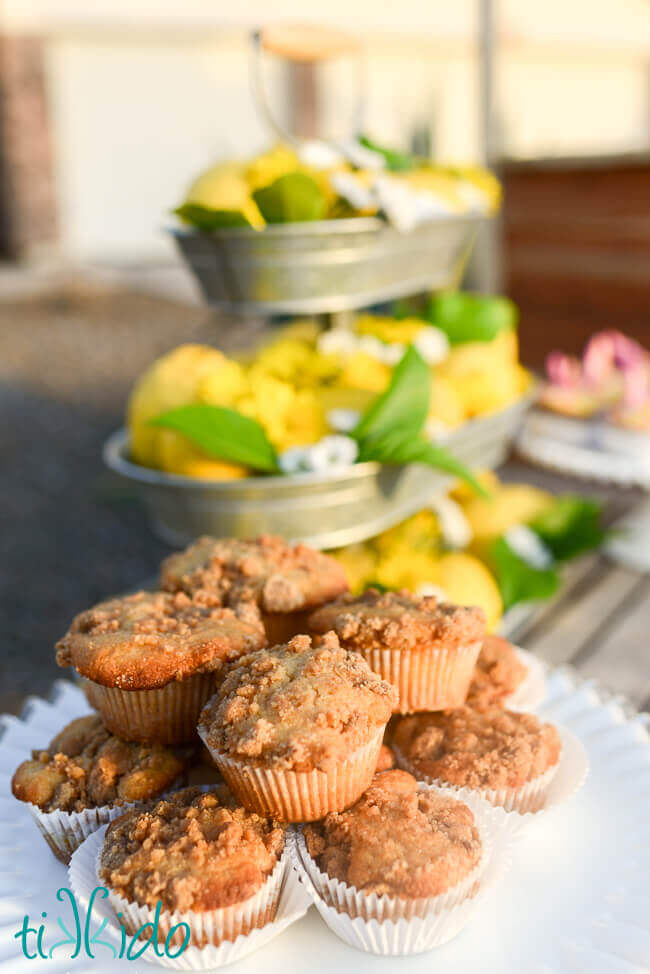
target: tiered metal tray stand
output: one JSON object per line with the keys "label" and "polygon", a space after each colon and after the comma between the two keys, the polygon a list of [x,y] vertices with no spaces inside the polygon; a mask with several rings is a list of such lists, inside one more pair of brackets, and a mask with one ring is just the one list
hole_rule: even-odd
{"label": "tiered metal tray stand", "polygon": [[[329,327],[344,327],[349,312],[427,290],[453,287],[459,282],[483,218],[468,215],[435,220],[403,235],[377,217],[270,226],[261,232],[242,227],[209,233],[186,229],[170,231],[209,305],[229,313],[254,316],[304,314],[327,316]],[[255,477],[232,481],[208,481],[170,474],[137,465],[130,460],[128,436],[122,429],[109,438],[103,451],[106,465],[130,482],[145,505],[154,531],[172,545],[182,545],[202,533],[243,536],[272,532],[325,549],[369,538],[426,506],[428,499],[450,486],[450,478],[425,466],[391,467],[368,462],[325,474],[302,474],[278,477]],[[469,466],[494,467],[504,460],[530,400],[524,400],[500,412],[467,423],[451,435],[446,445]]]}

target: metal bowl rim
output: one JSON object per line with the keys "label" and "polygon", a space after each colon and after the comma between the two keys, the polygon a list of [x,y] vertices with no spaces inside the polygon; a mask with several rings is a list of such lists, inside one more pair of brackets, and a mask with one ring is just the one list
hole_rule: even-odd
{"label": "metal bowl rim", "polygon": [[267,224],[261,231],[249,226],[229,227],[209,231],[190,226],[181,226],[167,225],[163,228],[174,237],[183,238],[199,237],[224,240],[234,237],[239,239],[269,237],[289,237],[301,234],[316,236],[324,234],[352,234],[358,232],[379,232],[383,230],[393,230],[403,236],[414,234],[422,229],[440,225],[473,224],[487,221],[493,218],[489,214],[463,213],[441,217],[419,224],[407,233],[401,233],[384,219],[374,216],[358,217],[313,221],[306,221],[278,224]]}
{"label": "metal bowl rim", "polygon": [[[334,469],[326,473],[308,472],[288,475],[248,477],[229,480],[210,480],[170,473],[138,464],[128,458],[129,435],[126,428],[122,427],[110,435],[103,446],[102,454],[105,464],[113,471],[132,480],[163,487],[176,487],[186,489],[220,491],[229,494],[238,488],[278,489],[290,492],[295,488],[321,485],[325,487],[350,481],[376,476],[384,465],[374,461],[352,464],[347,467]],[[524,412],[534,401],[537,391],[537,384],[533,382],[532,387],[517,400],[499,411],[468,420],[450,434],[450,439],[443,444],[453,450],[455,437],[461,437],[475,429],[498,422],[511,413]]]}
{"label": "metal bowl rim", "polygon": [[284,488],[288,490],[294,487],[317,485],[321,484],[325,486],[338,482],[361,479],[378,473],[382,465],[377,462],[368,462],[353,464],[348,467],[335,469],[327,473],[307,472],[288,475],[270,475],[223,480],[210,480],[166,472],[138,464],[127,458],[129,439],[128,431],[123,427],[110,435],[104,445],[102,453],[104,461],[110,469],[122,475],[141,482],[163,486],[197,489],[219,490],[230,493],[234,488]]}

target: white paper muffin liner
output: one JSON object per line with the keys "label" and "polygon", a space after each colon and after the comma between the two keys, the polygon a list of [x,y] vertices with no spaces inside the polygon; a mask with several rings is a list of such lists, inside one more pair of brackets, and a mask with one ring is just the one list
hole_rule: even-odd
{"label": "white paper muffin liner", "polygon": [[360,651],[371,669],[397,688],[400,697],[395,712],[406,714],[422,710],[429,711],[455,708],[462,705],[465,701],[482,643],[478,641],[464,646],[450,648],[442,647],[407,650],[375,648]]}
{"label": "white paper muffin liner", "polygon": [[[435,897],[411,900],[373,894],[368,895],[341,881],[332,879],[322,872],[307,851],[306,844],[301,832],[293,837],[295,867],[309,891],[322,918],[334,933],[351,946],[364,951],[388,956],[414,954],[432,949],[449,941],[461,931],[484,896],[510,866],[512,855],[512,831],[508,828],[507,815],[503,810],[492,806],[475,794],[456,795],[452,790],[437,789],[453,797],[459,797],[473,810],[483,846],[480,862],[470,874],[445,893]],[[422,783],[420,787],[424,790],[433,787]]]}
{"label": "white paper muffin liner", "polygon": [[[243,904],[203,913],[160,911],[159,931],[168,931],[175,923],[184,922],[189,924],[193,939],[208,940],[232,936],[232,940],[223,938],[219,944],[207,943],[203,946],[189,946],[177,957],[159,956],[148,946],[141,958],[152,963],[179,970],[211,970],[233,963],[265,945],[305,914],[310,905],[310,898],[290,865],[291,849],[288,836],[283,853],[273,872],[261,889]],[[102,885],[97,869],[106,829],[102,828],[87,839],[74,854],[69,869],[69,882],[78,902],[87,910],[93,890]],[[122,912],[126,927],[136,930],[155,918],[155,910],[133,904],[109,890],[108,899],[96,898],[93,904],[93,915],[98,923],[107,920],[105,931],[117,944],[121,943],[122,931],[115,912]],[[173,952],[180,944],[180,940],[169,947]]]}
{"label": "white paper muffin liner", "polygon": [[85,809],[79,812],[67,812],[59,810],[48,812],[43,811],[35,804],[25,803],[42,835],[56,857],[67,865],[73,852],[92,834],[139,803],[129,803]]}
{"label": "white paper muffin liner", "polygon": [[306,772],[257,767],[232,758],[211,747],[207,739],[207,729],[200,724],[198,730],[225,781],[239,801],[249,810],[287,822],[313,821],[324,817],[328,812],[339,811],[354,803],[369,785],[375,772],[385,727],[381,726],[367,743],[356,750],[345,760],[327,772],[316,769]]}
{"label": "white paper muffin liner", "polygon": [[125,690],[114,687],[106,687],[89,680],[85,681],[84,688],[88,701],[99,713],[110,731],[123,739],[142,743],[159,744],[170,747],[191,743],[196,740],[196,727],[202,707],[213,694],[217,680],[215,672],[195,674],[182,681],[173,681],[160,688],[145,690]]}
{"label": "white paper muffin liner", "polygon": [[574,796],[584,784],[589,770],[589,762],[585,749],[577,737],[564,728],[557,727],[562,745],[560,759],[557,764],[519,789],[508,788],[496,789],[475,789],[451,785],[447,782],[425,776],[410,764],[398,747],[392,745],[397,765],[421,781],[456,792],[461,798],[471,794],[478,794],[494,805],[502,808],[508,813],[512,827],[516,830],[534,820],[536,816],[544,813]]}
{"label": "white paper muffin liner", "polygon": [[522,712],[530,712],[536,710],[545,699],[547,691],[545,666],[541,660],[533,654],[518,647],[514,647],[517,656],[527,669],[526,675],[519,687],[504,700],[504,705],[507,709]]}

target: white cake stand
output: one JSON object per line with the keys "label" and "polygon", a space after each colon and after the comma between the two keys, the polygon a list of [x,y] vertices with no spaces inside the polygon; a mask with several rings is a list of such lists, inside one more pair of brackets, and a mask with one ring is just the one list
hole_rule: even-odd
{"label": "white cake stand", "polygon": [[[526,418],[515,445],[520,455],[535,464],[584,479],[628,487],[641,487],[650,494],[650,434],[628,434],[611,429],[599,421],[581,421],[550,415],[540,410],[533,410]],[[631,512],[616,522],[613,535],[603,549],[612,558],[635,571],[650,572],[650,496]]]}

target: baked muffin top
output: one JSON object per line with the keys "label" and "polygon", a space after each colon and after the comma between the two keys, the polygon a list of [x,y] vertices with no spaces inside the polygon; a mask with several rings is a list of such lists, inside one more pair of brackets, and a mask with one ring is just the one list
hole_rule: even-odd
{"label": "baked muffin top", "polygon": [[441,780],[452,785],[479,788],[520,787],[558,763],[561,751],[561,740],[555,727],[549,723],[542,724],[533,714],[517,713],[496,707],[483,711],[465,707],[453,711],[419,714],[398,720],[393,739],[394,747],[401,753],[417,775]]}
{"label": "baked muffin top", "polygon": [[163,562],[161,570],[161,587],[169,591],[184,591],[190,594],[198,590],[206,590],[214,594],[225,605],[234,605],[241,601],[254,600],[264,611],[286,613],[318,606],[346,591],[348,587],[343,568],[335,559],[302,544],[290,545],[279,537],[263,535],[255,540],[221,539],[201,537],[184,551],[170,556]]}
{"label": "baked muffin top", "polygon": [[467,705],[479,709],[486,709],[492,706],[500,705],[519,687],[526,677],[527,668],[518,656],[514,647],[509,641],[500,636],[490,635],[485,638],[475,667],[466,702]]}
{"label": "baked muffin top", "polygon": [[354,805],[342,812],[328,814],[322,822],[305,825],[304,836],[309,854],[315,859],[321,871],[366,893],[408,898],[432,897],[443,893],[470,873],[480,861],[482,846],[471,809],[464,803],[432,789],[419,791],[416,779],[404,771],[394,770],[375,775],[372,784]]}
{"label": "baked muffin top", "polygon": [[361,655],[343,649],[334,633],[327,633],[318,646],[306,635],[296,636],[286,644],[248,654],[230,668],[200,717],[199,732],[210,747],[247,763],[298,771],[329,770],[370,739],[388,720],[397,701],[397,690],[371,671]]}
{"label": "baked muffin top", "polygon": [[164,909],[174,911],[206,911],[240,903],[255,894],[273,871],[284,848],[286,828],[239,806],[223,784],[206,792],[196,787],[179,791],[144,810],[131,810],[112,822],[107,831],[100,859],[99,875],[102,882],[130,902],[152,907],[160,900]]}
{"label": "baked muffin top", "polygon": [[258,609],[252,604],[240,605],[233,609],[223,607],[205,593],[198,593],[193,599],[184,593],[140,592],[132,595],[110,599],[77,615],[68,632],[56,645],[56,659],[59,666],[74,666],[78,673],[99,684],[129,690],[160,688],[174,680],[182,680],[195,673],[216,670],[223,663],[264,644],[265,636]]}
{"label": "baked muffin top", "polygon": [[46,749],[33,751],[31,760],[24,761],[15,772],[12,781],[12,792],[17,799],[37,805],[42,811],[80,812],[84,809],[152,799],[170,788],[185,769],[187,763],[182,756],[160,746],[151,746],[123,741],[109,732],[98,715],[93,714],[73,720],[54,738]]}
{"label": "baked muffin top", "polygon": [[400,650],[415,650],[441,647],[454,648],[483,639],[485,632],[485,617],[481,608],[463,607],[440,602],[433,595],[419,598],[406,590],[382,593],[372,587],[358,597],[345,595],[315,611],[309,618],[308,627],[311,632],[319,633],[334,630],[345,647],[360,651],[377,648]]}

